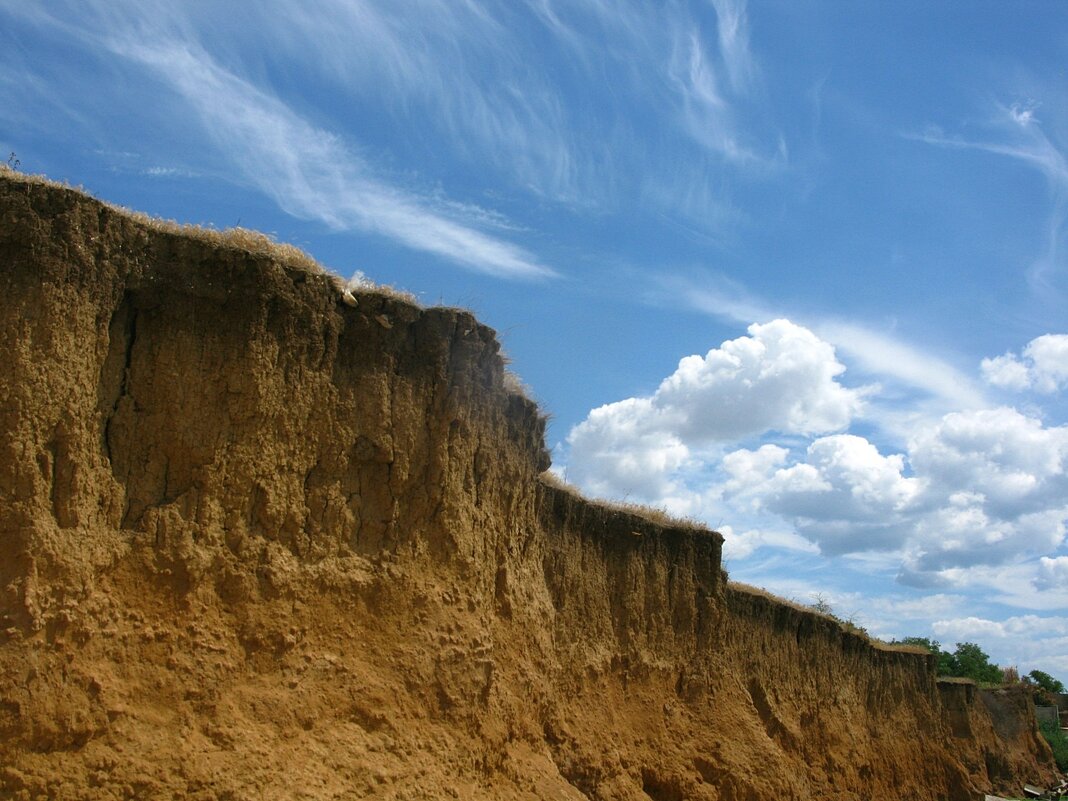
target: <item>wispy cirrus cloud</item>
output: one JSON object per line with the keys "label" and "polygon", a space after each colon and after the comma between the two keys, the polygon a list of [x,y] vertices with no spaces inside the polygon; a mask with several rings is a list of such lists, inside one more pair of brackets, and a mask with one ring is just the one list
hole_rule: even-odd
{"label": "wispy cirrus cloud", "polygon": [[727,69],[731,84],[735,91],[743,91],[748,87],[753,75],[754,65],[749,46],[748,18],[746,12],[747,0],[710,0],[716,12],[719,44],[722,57]]}
{"label": "wispy cirrus cloud", "polygon": [[[769,127],[756,86],[760,71],[751,51],[747,8],[740,0],[694,0],[656,8],[631,0],[534,0],[511,4],[433,0],[285,3],[257,0],[247,5],[240,25],[235,25],[213,5],[85,1],[13,12],[96,45],[125,41],[151,49],[182,47],[231,79],[222,87],[246,99],[279,101],[289,119],[318,132],[345,130],[345,162],[352,165],[362,145],[423,172],[433,181],[443,163],[462,163],[505,181],[508,197],[534,196],[569,209],[613,213],[649,209],[707,232],[729,229],[738,219],[729,206],[733,183],[772,176],[786,163],[781,134]],[[356,170],[365,185],[377,174],[362,162]],[[163,59],[155,58],[157,75],[176,77]],[[442,158],[427,160],[426,139],[432,138]],[[300,95],[299,83],[314,84],[314,92]],[[479,227],[464,218],[452,222]]]}
{"label": "wispy cirrus cloud", "polygon": [[813,321],[813,329],[832,343],[858,367],[870,374],[893,379],[908,387],[919,390],[941,401],[946,407],[956,409],[978,409],[988,404],[985,397],[972,378],[944,360],[890,334],[854,322],[827,319]]}
{"label": "wispy cirrus cloud", "polygon": [[194,46],[179,42],[139,43],[118,40],[112,43],[113,50],[155,71],[198,112],[210,136],[250,182],[272,197],[283,209],[296,216],[320,220],[337,229],[355,228],[384,235],[416,250],[428,252],[471,269],[505,278],[544,278],[556,274],[523,249],[431,210],[427,200],[376,179],[366,164],[350,152],[337,137],[306,122],[281,101],[220,67],[208,54]]}
{"label": "wispy cirrus cloud", "polygon": [[[262,30],[289,58],[324,77],[357,100],[380,103],[385,113],[413,125],[412,132],[420,135],[419,126],[431,125],[442,137],[442,146],[513,177],[523,188],[560,202],[581,202],[586,187],[586,144],[572,133],[574,127],[555,76],[542,69],[542,60],[522,33],[534,22],[519,4],[509,7],[472,2],[455,3],[429,0],[401,3],[328,1],[314,4],[287,4],[259,17]],[[558,20],[548,4],[541,4],[536,15],[557,36],[566,36],[569,29]],[[315,61],[307,60],[309,41],[315,41]]]}
{"label": "wispy cirrus cloud", "polygon": [[[694,179],[692,173],[679,175],[678,155],[690,152],[694,160],[714,155],[717,166],[737,174],[764,173],[783,159],[779,136],[748,118],[749,91],[758,72],[749,47],[749,26],[744,2],[680,3],[655,8],[632,0],[584,0],[574,3],[535,0],[505,6],[478,2],[426,3],[328,3],[325,9],[289,9],[284,29],[302,32],[289,38],[296,48],[313,35],[339,78],[360,93],[379,92],[385,85],[406,105],[430,107],[433,118],[453,144],[478,143],[473,153],[537,192],[570,203],[616,208],[639,187],[641,197],[669,204],[680,178]],[[671,142],[671,159],[662,159],[648,143],[651,137]],[[690,217],[706,218],[706,208],[682,210]],[[701,193],[688,192],[691,201]]]}
{"label": "wispy cirrus cloud", "polygon": [[688,30],[675,41],[668,75],[680,105],[680,116],[689,135],[707,150],[721,156],[730,162],[741,163],[758,161],[759,157],[740,141],[733,110],[722,94],[714,67],[705,49],[704,41],[695,30]]}
{"label": "wispy cirrus cloud", "polygon": [[1033,105],[1018,105],[1008,106],[999,105],[992,129],[1001,134],[1004,138],[980,140],[948,135],[936,127],[921,134],[907,137],[930,144],[944,147],[980,150],[1016,159],[1042,172],[1054,186],[1068,190],[1068,163],[1064,155],[1043,130],[1037,110]]}
{"label": "wispy cirrus cloud", "polygon": [[[881,381],[893,381],[910,390],[919,392],[934,400],[933,408],[926,411],[935,416],[949,410],[984,408],[989,403],[974,379],[943,359],[887,332],[853,321],[818,315],[800,313],[796,310],[780,308],[751,293],[741,284],[721,275],[709,274],[700,282],[670,276],[661,280],[662,288],[654,293],[654,298],[662,297],[681,298],[690,308],[723,320],[747,324],[754,320],[765,320],[786,316],[810,328],[848,358],[852,366]],[[926,408],[921,404],[914,407],[919,412]],[[886,410],[878,407],[881,416]]]}
{"label": "wispy cirrus cloud", "polygon": [[123,62],[169,87],[200,122],[203,131],[222,157],[226,169],[273,199],[283,210],[299,218],[320,221],[335,229],[370,232],[477,272],[508,279],[545,279],[557,273],[521,246],[486,231],[505,231],[508,222],[495,212],[409,188],[383,178],[353,148],[352,143],[308,121],[271,90],[266,82],[256,83],[224,65],[200,43],[205,32],[181,10],[156,4],[113,4],[90,2],[66,7],[66,14],[40,7],[14,10],[24,22],[49,30],[97,55],[108,53],[120,56]]}
{"label": "wispy cirrus cloud", "polygon": [[1028,279],[1034,289],[1047,292],[1056,291],[1051,279],[1055,274],[1063,272],[1063,242],[1068,224],[1068,159],[1065,155],[1065,150],[1043,125],[1038,106],[1032,102],[1008,106],[997,105],[995,117],[989,127],[991,133],[988,138],[976,139],[947,134],[939,128],[933,127],[922,133],[905,135],[909,138],[940,147],[977,150],[1010,158],[1040,172],[1048,181],[1051,193],[1051,205],[1046,226],[1044,241],[1040,245],[1040,252],[1027,272]]}

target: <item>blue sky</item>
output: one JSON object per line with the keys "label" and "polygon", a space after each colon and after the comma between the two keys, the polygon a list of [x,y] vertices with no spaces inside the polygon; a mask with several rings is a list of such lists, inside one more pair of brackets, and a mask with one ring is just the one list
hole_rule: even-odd
{"label": "blue sky", "polygon": [[135,1],[0,2],[0,149],[17,154],[22,169],[83,186],[103,199],[183,222],[256,228],[302,247],[331,269],[408,289],[424,302],[466,306],[498,330],[515,369],[550,414],[555,470],[593,495],[653,503],[723,530],[730,575],[808,604],[818,595],[878,636],[930,635],[947,645],[976,640],[999,662],[1068,677],[1068,340],[1066,238],[1068,231],[1068,5],[1058,3],[629,2],[625,0],[327,0],[314,4]]}

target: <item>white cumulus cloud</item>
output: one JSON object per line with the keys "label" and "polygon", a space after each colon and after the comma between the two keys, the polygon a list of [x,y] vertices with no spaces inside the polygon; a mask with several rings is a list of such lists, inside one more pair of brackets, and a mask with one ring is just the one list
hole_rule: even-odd
{"label": "white cumulus cloud", "polygon": [[1057,674],[1068,668],[1068,618],[1061,616],[1042,616],[1030,614],[1010,617],[1000,621],[974,616],[938,620],[932,623],[932,629],[936,636],[944,640],[943,648],[953,650],[952,643],[967,642],[980,643],[984,651],[996,651],[1008,656],[999,659],[1001,665],[1028,665]]}
{"label": "white cumulus cloud", "polygon": [[817,553],[818,549],[812,542],[789,530],[775,530],[753,529],[737,533],[729,526],[724,526],[719,529],[724,538],[723,555],[725,559],[743,559],[764,547],[803,553]]}
{"label": "white cumulus cloud", "polygon": [[1063,590],[1068,589],[1068,556],[1060,556],[1056,557],[1042,557],[1039,564],[1039,572],[1033,583],[1040,590],[1058,589]]}
{"label": "white cumulus cloud", "polygon": [[948,637],[957,641],[973,641],[1004,637],[1005,633],[1004,623],[983,619],[973,616],[969,617],[935,621],[932,625],[932,629],[938,637]]}
{"label": "white cumulus cloud", "polygon": [[650,499],[670,485],[670,474],[689,462],[694,451],[770,431],[801,435],[828,433],[845,428],[863,406],[864,391],[845,387],[836,380],[845,368],[835,359],[834,348],[807,329],[782,319],[750,326],[747,335],[727,342],[703,355],[687,356],[651,397],[630,398],[595,409],[568,434],[568,479],[598,494],[637,494]]}
{"label": "white cumulus cloud", "polygon": [[1068,334],[1046,334],[1034,339],[1025,346],[1021,356],[1011,353],[982,360],[981,370],[986,381],[995,386],[1016,391],[1032,390],[1045,394],[1052,394],[1068,386]]}
{"label": "white cumulus cloud", "polygon": [[791,459],[787,450],[771,445],[728,453],[723,462],[722,497],[740,511],[762,509],[790,522],[796,530],[829,554],[901,549],[903,556],[903,575],[911,584],[955,584],[953,570],[980,565],[1003,565],[1021,557],[1054,553],[1065,538],[1068,515],[1068,426],[1050,427],[1011,408],[952,413],[916,433],[905,453],[884,455],[866,438],[846,433],[818,438],[809,444],[803,456]]}
{"label": "white cumulus cloud", "polygon": [[[1026,559],[1037,570],[1038,558],[1056,556],[1068,532],[1068,426],[1053,426],[1010,407],[967,409],[918,423],[898,452],[885,452],[864,436],[848,432],[872,390],[846,387],[838,380],[844,370],[832,346],[806,328],[782,319],[748,328],[749,335],[726,341],[705,355],[686,356],[651,396],[626,399],[594,410],[568,434],[568,479],[599,495],[637,498],[736,525],[741,534],[730,534],[728,550],[738,557],[765,546],[797,551],[798,539],[784,538],[785,531],[814,545],[825,555],[896,554],[899,580],[908,585],[960,587],[976,582],[977,569],[1006,570]],[[1058,341],[1038,338],[1025,351],[1033,370],[1054,380]],[[1067,569],[1053,559],[1024,580],[1028,587],[1051,586]],[[755,447],[729,447],[746,439],[757,440]]]}
{"label": "white cumulus cloud", "polygon": [[789,520],[799,532],[828,552],[839,553],[899,547],[905,540],[908,530],[906,513],[920,489],[920,481],[904,474],[904,456],[897,454],[882,456],[874,445],[862,437],[844,434],[818,438],[807,447],[804,460],[786,466],[786,452],[774,446],[763,446],[757,451],[738,450],[724,458],[724,470],[730,477],[723,487],[725,496],[750,509],[761,508]]}
{"label": "white cumulus cloud", "polygon": [[917,472],[930,478],[933,483],[932,492],[947,498],[957,492],[967,492],[982,496],[984,506],[1000,517],[1012,516],[1052,505],[1063,505],[1068,484],[1065,467],[1068,462],[1068,426],[1044,427],[1041,421],[1011,408],[1002,408],[948,414],[936,425],[919,433],[910,444],[910,461]]}

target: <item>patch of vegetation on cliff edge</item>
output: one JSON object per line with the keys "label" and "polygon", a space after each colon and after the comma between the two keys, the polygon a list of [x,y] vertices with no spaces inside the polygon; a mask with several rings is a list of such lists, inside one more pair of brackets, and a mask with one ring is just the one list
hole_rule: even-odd
{"label": "patch of vegetation on cliff edge", "polygon": [[900,642],[922,648],[938,657],[938,676],[944,677],[971,679],[979,684],[998,685],[1003,684],[1004,672],[1002,668],[990,662],[988,656],[977,644],[969,642],[957,643],[954,652],[943,650],[939,642],[928,638],[918,637],[906,637]]}
{"label": "patch of vegetation on cliff edge", "polygon": [[925,654],[926,650],[906,643],[886,642],[874,637],[863,628],[848,620],[835,615],[828,604],[821,604],[807,605],[794,600],[781,597],[763,588],[739,582],[733,581],[730,584],[731,589],[747,594],[765,598],[773,602],[829,621],[837,625],[843,632],[852,634],[864,640],[872,647],[884,651],[917,654]]}
{"label": "patch of vegetation on cliff edge", "polygon": [[704,523],[694,518],[676,517],[663,508],[633,502],[598,499],[589,499],[576,487],[568,483],[556,473],[549,470],[541,474],[540,479],[546,485],[569,494],[590,504],[612,511],[632,515],[665,528],[684,529],[705,532],[713,531]]}
{"label": "patch of vegetation on cliff edge", "polygon": [[156,217],[96,198],[85,188],[54,180],[45,176],[21,172],[16,168],[19,163],[12,153],[7,163],[0,162],[0,179],[32,185],[39,185],[73,191],[91,198],[109,209],[154,231],[188,237],[215,247],[237,249],[256,256],[273,259],[286,266],[310,273],[326,275],[341,297],[364,293],[382,295],[414,306],[421,307],[415,295],[388,285],[376,283],[359,270],[349,279],[345,279],[323,265],[307,252],[292,244],[278,241],[270,234],[238,226],[222,229]]}
{"label": "patch of vegetation on cliff edge", "polygon": [[1039,725],[1040,731],[1049,744],[1058,767],[1061,771],[1068,772],[1068,735],[1056,722],[1048,720],[1042,720]]}

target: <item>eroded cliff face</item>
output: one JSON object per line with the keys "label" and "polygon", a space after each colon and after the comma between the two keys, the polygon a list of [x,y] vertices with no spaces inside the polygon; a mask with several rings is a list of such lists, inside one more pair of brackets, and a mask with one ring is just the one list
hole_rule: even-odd
{"label": "eroded cliff face", "polygon": [[0,638],[0,795],[16,798],[465,798],[680,799],[971,798],[977,790],[1011,791],[1053,779],[1052,763],[1025,700],[984,699],[974,688],[942,687],[926,656],[876,648],[828,620],[723,581],[718,534],[590,503],[545,480],[544,420],[531,402],[508,389],[494,334],[463,311],[417,308],[387,293],[363,292],[350,307],[326,274],[276,253],[161,229],[67,189],[5,173],[0,181]]}

